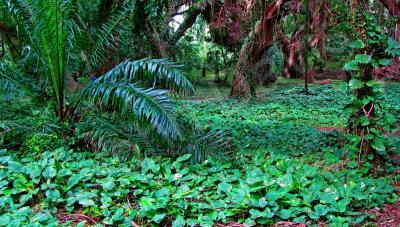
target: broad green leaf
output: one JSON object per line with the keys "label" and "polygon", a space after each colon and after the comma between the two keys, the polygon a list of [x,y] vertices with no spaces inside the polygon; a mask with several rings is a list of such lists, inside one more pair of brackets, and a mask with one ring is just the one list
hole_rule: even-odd
{"label": "broad green leaf", "polygon": [[289,188],[293,186],[293,178],[291,174],[287,174],[283,176],[279,178],[278,178],[277,182],[280,186],[286,188],[284,187],[289,187]]}
{"label": "broad green leaf", "polygon": [[107,191],[112,191],[110,190],[114,189],[115,186],[114,179],[110,177],[107,178],[103,180],[105,180],[104,184],[103,182],[102,185],[103,189]]}
{"label": "broad green leaf", "polygon": [[9,161],[8,163],[8,167],[10,171],[22,173],[25,172],[25,168],[24,167],[21,163],[14,161]]}
{"label": "broad green leaf", "polygon": [[364,85],[364,83],[362,81],[355,78],[354,78],[349,81],[349,85],[351,89],[359,89],[363,87]]}
{"label": "broad green leaf", "polygon": [[381,84],[379,81],[373,80],[371,80],[365,83],[365,84],[370,87],[372,87],[377,86]]}
{"label": "broad green leaf", "polygon": [[123,217],[124,211],[124,209],[122,208],[118,208],[117,210],[112,217],[113,220],[119,221],[123,220],[124,216]]}
{"label": "broad green leaf", "polygon": [[381,152],[385,152],[386,150],[386,148],[382,139],[376,139],[372,142],[371,146],[376,150]]}
{"label": "broad green leaf", "polygon": [[166,214],[164,213],[162,214],[158,214],[154,215],[152,219],[150,220],[156,223],[159,223],[165,218]]}
{"label": "broad green leaf", "polygon": [[160,168],[160,166],[156,164],[154,160],[147,158],[143,160],[141,164],[142,169],[144,173],[145,173],[149,171],[156,172],[158,172]]}
{"label": "broad green leaf", "polygon": [[231,184],[227,183],[221,183],[219,184],[218,185],[218,190],[224,192],[228,194],[232,189],[233,187]]}
{"label": "broad green leaf", "polygon": [[249,212],[251,216],[252,219],[256,219],[260,217],[261,217],[265,216],[263,214],[263,212],[253,209],[252,208]]}
{"label": "broad green leaf", "polygon": [[6,226],[10,224],[11,219],[10,214],[7,213],[0,216],[0,225],[2,226]]}
{"label": "broad green leaf", "polygon": [[292,212],[290,210],[284,209],[280,211],[279,210],[278,216],[283,219],[286,220],[287,220],[292,216]]}
{"label": "broad green leaf", "polygon": [[185,155],[178,157],[176,161],[178,162],[182,162],[187,160],[191,158],[190,157],[193,155],[189,154],[185,154]]}
{"label": "broad green leaf", "polygon": [[354,48],[364,48],[365,46],[365,45],[361,40],[358,40],[350,42],[349,47]]}
{"label": "broad green leaf", "polygon": [[362,54],[357,55],[355,57],[355,61],[359,62],[357,63],[367,64],[371,62],[371,60],[372,60],[370,55]]}
{"label": "broad green leaf", "polygon": [[78,184],[81,179],[82,178],[80,174],[74,174],[68,179],[67,184],[69,188],[71,188],[76,185]]}
{"label": "broad green leaf", "polygon": [[80,199],[79,204],[80,204],[85,207],[92,206],[96,203],[92,200],[87,198],[85,198],[81,200]]}
{"label": "broad green leaf", "polygon": [[142,197],[140,201],[141,208],[145,211],[147,211],[155,209],[155,205],[153,204],[157,201],[153,198],[145,197]]}
{"label": "broad green leaf", "polygon": [[58,200],[60,197],[61,196],[59,191],[57,190],[47,190],[45,193],[47,197],[48,198],[52,201],[54,202]]}
{"label": "broad green leaf", "polygon": [[384,66],[389,66],[393,64],[393,60],[391,59],[380,59],[378,62],[379,65]]}
{"label": "broad green leaf", "polygon": [[53,178],[57,175],[57,170],[53,167],[55,166],[50,166],[48,167],[44,170],[42,174],[43,176],[44,177],[48,179]]}
{"label": "broad green leaf", "polygon": [[177,216],[176,220],[172,222],[172,227],[184,227],[186,224],[186,222],[182,216]]}
{"label": "broad green leaf", "polygon": [[314,207],[315,211],[316,212],[318,216],[324,216],[329,212],[330,208],[328,206],[319,204]]}
{"label": "broad green leaf", "polygon": [[359,67],[357,62],[355,61],[350,61],[346,63],[345,64],[343,68],[345,71],[355,71],[359,70]]}

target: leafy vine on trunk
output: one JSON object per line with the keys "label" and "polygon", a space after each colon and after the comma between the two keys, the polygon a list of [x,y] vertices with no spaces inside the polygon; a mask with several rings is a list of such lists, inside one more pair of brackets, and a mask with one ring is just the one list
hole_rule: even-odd
{"label": "leafy vine on trunk", "polygon": [[352,133],[351,140],[352,144],[359,152],[359,156],[358,160],[361,165],[362,158],[367,157],[370,159],[377,155],[382,156],[386,155],[385,139],[382,135],[384,131],[390,131],[393,124],[393,119],[381,110],[379,102],[380,95],[382,92],[380,88],[380,82],[375,79],[374,73],[374,69],[383,66],[387,66],[392,64],[392,58],[399,55],[399,51],[400,45],[391,38],[387,37],[375,22],[375,18],[368,14],[359,17],[357,22],[358,26],[358,36],[356,40],[350,43],[350,47],[356,49],[356,54],[353,60],[347,62],[344,66],[344,70],[351,72],[352,79],[349,82],[349,87],[353,92],[354,96],[352,100],[345,108],[345,112],[350,114],[348,125],[348,130]]}

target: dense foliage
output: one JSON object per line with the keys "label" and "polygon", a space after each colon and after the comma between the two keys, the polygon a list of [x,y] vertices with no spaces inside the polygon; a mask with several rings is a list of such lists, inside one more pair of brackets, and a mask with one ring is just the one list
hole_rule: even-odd
{"label": "dense foliage", "polygon": [[[191,165],[187,161],[189,155],[183,156],[174,161],[170,159],[144,159],[140,164],[135,160],[122,163],[117,159],[98,154],[88,153],[77,153],[60,148],[53,151],[30,154],[21,159],[17,153],[12,153],[2,150],[0,160],[6,171],[1,172],[0,180],[2,189],[0,200],[1,209],[0,224],[23,225],[30,223],[45,224],[55,224],[60,221],[64,226],[80,220],[89,224],[103,223],[108,224],[123,224],[130,225],[132,221],[138,224],[166,224],[174,226],[194,225],[211,226],[215,223],[235,220],[249,224],[272,224],[276,221],[287,220],[310,224],[322,219],[338,225],[359,223],[365,219],[364,215],[354,209],[379,206],[388,201],[394,201],[397,197],[392,186],[387,184],[389,179],[368,179],[356,170],[338,170],[331,172],[305,164],[300,165],[295,161],[284,156],[246,156],[234,163],[211,160],[200,165]],[[31,207],[27,206],[36,200],[42,201]]]}
{"label": "dense foliage", "polygon": [[400,226],[400,84],[400,2],[395,0],[74,0],[0,0],[0,226],[300,226]]}
{"label": "dense foliage", "polygon": [[[239,102],[235,100],[205,101],[198,102],[188,101],[183,101],[179,103],[184,115],[191,119],[195,119],[195,124],[206,129],[217,128],[224,130],[237,140],[238,146],[244,149],[265,149],[269,147],[286,152],[302,154],[310,154],[321,151],[342,147],[345,143],[343,134],[348,114],[342,114],[342,110],[352,97],[341,84],[324,86],[316,86],[310,88],[311,95],[300,94],[302,87],[287,88],[283,87],[265,91],[266,97],[260,100],[251,100],[247,102]],[[385,112],[389,112],[399,118],[397,92],[400,87],[388,84],[381,101],[381,105]],[[324,133],[320,131],[330,131]]]}

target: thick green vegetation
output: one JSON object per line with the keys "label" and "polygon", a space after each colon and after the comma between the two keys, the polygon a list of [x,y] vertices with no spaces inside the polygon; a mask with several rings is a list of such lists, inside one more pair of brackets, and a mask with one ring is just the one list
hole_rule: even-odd
{"label": "thick green vegetation", "polygon": [[[341,84],[322,86],[314,86],[310,88],[311,95],[301,94],[302,87],[293,84],[288,88],[283,80],[280,85],[265,89],[260,95],[261,100],[256,99],[245,102],[236,100],[224,99],[217,101],[210,101],[208,96],[196,96],[195,101],[179,101],[181,114],[193,120],[197,126],[208,130],[217,128],[225,131],[233,137],[237,143],[238,147],[245,150],[264,149],[271,147],[276,151],[280,150],[292,154],[315,154],[316,152],[334,150],[343,147],[346,141],[343,134],[348,116],[341,112],[352,97]],[[381,105],[386,112],[391,112],[398,120],[400,116],[398,100],[395,96],[399,90],[399,85],[389,83],[386,86]],[[204,91],[210,89],[205,87]]]}
{"label": "thick green vegetation", "polygon": [[[343,156],[345,140],[343,132],[326,132],[330,128],[339,130],[345,126],[345,116],[341,116],[341,109],[350,97],[336,85],[310,87],[311,96],[299,95],[300,87],[288,88],[284,86],[274,90],[267,89],[268,97],[262,100],[251,100],[247,102],[238,102],[233,100],[217,101],[178,101],[178,112],[192,120],[197,126],[205,131],[217,128],[225,130],[239,150],[225,158],[222,150],[204,162],[195,165],[189,154],[176,159],[158,157],[124,160],[101,153],[82,152],[73,147],[77,138],[72,137],[63,141],[60,135],[51,130],[53,112],[35,106],[30,112],[29,107],[33,107],[31,101],[21,98],[20,107],[25,105],[26,115],[9,108],[2,116],[10,119],[17,114],[16,123],[27,130],[18,130],[19,134],[13,134],[14,130],[3,134],[3,143],[8,145],[7,150],[3,149],[0,156],[0,211],[0,225],[50,224],[55,225],[85,224],[142,225],[170,225],[177,226],[194,225],[211,226],[216,223],[241,222],[249,225],[260,224],[271,225],[280,221],[289,221],[311,224],[326,222],[336,226],[351,225],[369,220],[371,216],[364,211],[397,200],[396,188],[391,185],[395,176],[386,176],[383,169],[379,170],[381,176],[367,175],[368,168],[357,168],[357,163],[347,156]],[[384,106],[393,112],[398,108],[398,100],[393,96],[400,87],[396,84],[387,84]],[[14,151],[9,136],[20,138],[19,143],[23,143],[21,151]],[[399,152],[397,144],[392,150]]]}
{"label": "thick green vegetation", "polygon": [[0,226],[301,226],[340,226],[400,225],[400,98],[400,2],[395,0],[112,0],[0,0]]}
{"label": "thick green vegetation", "polygon": [[[175,161],[168,159],[145,159],[140,162],[133,160],[122,163],[117,159],[98,154],[67,151],[63,147],[54,151],[38,153],[33,152],[20,159],[18,153],[2,151],[0,161],[4,169],[0,174],[1,197],[0,201],[1,209],[0,224],[23,225],[30,223],[56,225],[59,221],[66,225],[70,224],[75,220],[83,220],[88,224],[121,224],[130,225],[132,221],[139,224],[162,223],[175,226],[194,225],[211,226],[217,222],[227,222],[234,220],[248,224],[272,224],[280,220],[291,220],[302,223],[314,223],[319,220],[325,220],[338,225],[359,223],[365,219],[365,215],[357,210],[361,208],[370,208],[382,205],[397,198],[394,187],[390,186],[390,178],[365,178],[359,170],[335,169],[331,172],[311,165],[301,165],[293,159],[283,156],[245,156],[234,162],[222,162],[211,160],[199,165],[193,165],[187,162],[191,155],[182,156]],[[331,159],[332,165],[338,160]]]}

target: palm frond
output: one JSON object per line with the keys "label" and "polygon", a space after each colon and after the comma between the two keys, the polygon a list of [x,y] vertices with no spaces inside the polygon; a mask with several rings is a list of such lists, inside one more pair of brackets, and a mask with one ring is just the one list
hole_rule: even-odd
{"label": "palm frond", "polygon": [[142,60],[130,61],[128,60],[123,62],[107,73],[99,79],[102,80],[119,81],[123,81],[127,83],[131,83],[147,79],[153,79],[153,86],[158,82],[165,82],[168,88],[173,89],[178,92],[184,92],[189,93],[194,91],[194,88],[192,84],[186,77],[180,69],[180,65],[163,59],[140,59]]}
{"label": "palm frond", "polygon": [[123,8],[119,10],[110,17],[101,27],[97,32],[93,49],[88,53],[85,54],[88,56],[88,61],[84,74],[87,74],[93,71],[95,67],[99,65],[106,60],[105,52],[106,54],[106,48],[115,49],[116,39],[116,34],[120,33],[125,29],[124,22],[128,19],[129,12],[133,10],[134,6],[129,0],[128,3]]}
{"label": "palm frond", "polygon": [[2,13],[4,13],[3,17],[6,21],[18,26],[19,31],[18,32],[20,36],[24,33],[28,33],[32,30],[33,26],[32,25],[32,21],[30,20],[33,10],[29,3],[28,3],[24,0],[7,0],[3,2],[5,4],[0,4]]}
{"label": "palm frond", "polygon": [[131,118],[126,118],[123,116],[112,114],[106,115],[102,114],[101,116],[90,116],[85,121],[80,123],[80,130],[83,132],[86,142],[92,146],[91,149],[96,149],[108,153],[119,156],[121,159],[126,160],[141,152],[142,150],[153,149],[149,142],[147,132],[145,128],[141,128],[139,122]]}
{"label": "palm frond", "polygon": [[136,84],[129,84],[107,80],[99,80],[90,84],[85,90],[85,96],[94,103],[99,102],[104,106],[113,108],[121,113],[132,110],[136,117],[147,120],[157,131],[160,134],[166,137],[173,138],[181,137],[180,127],[174,113],[171,100],[167,95],[168,91],[166,90],[150,88],[147,89],[143,88]]}
{"label": "palm frond", "polygon": [[36,82],[25,74],[25,73],[21,71],[17,65],[10,61],[5,60],[5,61],[0,62],[0,91],[1,95],[0,99],[4,100],[5,99],[15,99],[20,98],[30,91],[38,91],[39,89]]}
{"label": "palm frond", "polygon": [[199,162],[206,160],[209,156],[218,154],[222,156],[227,154],[227,151],[232,151],[232,144],[228,139],[227,135],[221,130],[214,130],[206,132],[188,127],[184,132],[184,136],[179,139],[173,139],[160,137],[156,131],[146,123],[136,118],[130,113],[123,114],[105,113],[98,112],[89,117],[79,124],[79,131],[83,134],[89,149],[97,150],[115,155],[125,160],[145,154],[150,155],[170,155],[176,157],[186,154],[192,154],[192,161]]}
{"label": "palm frond", "polygon": [[192,154],[192,160],[196,162],[201,162],[205,160],[212,155],[226,155],[227,151],[232,151],[233,145],[224,131],[216,129],[206,132],[196,129],[191,129],[186,131],[186,136],[184,140],[175,142],[172,147],[174,151],[172,155]]}

